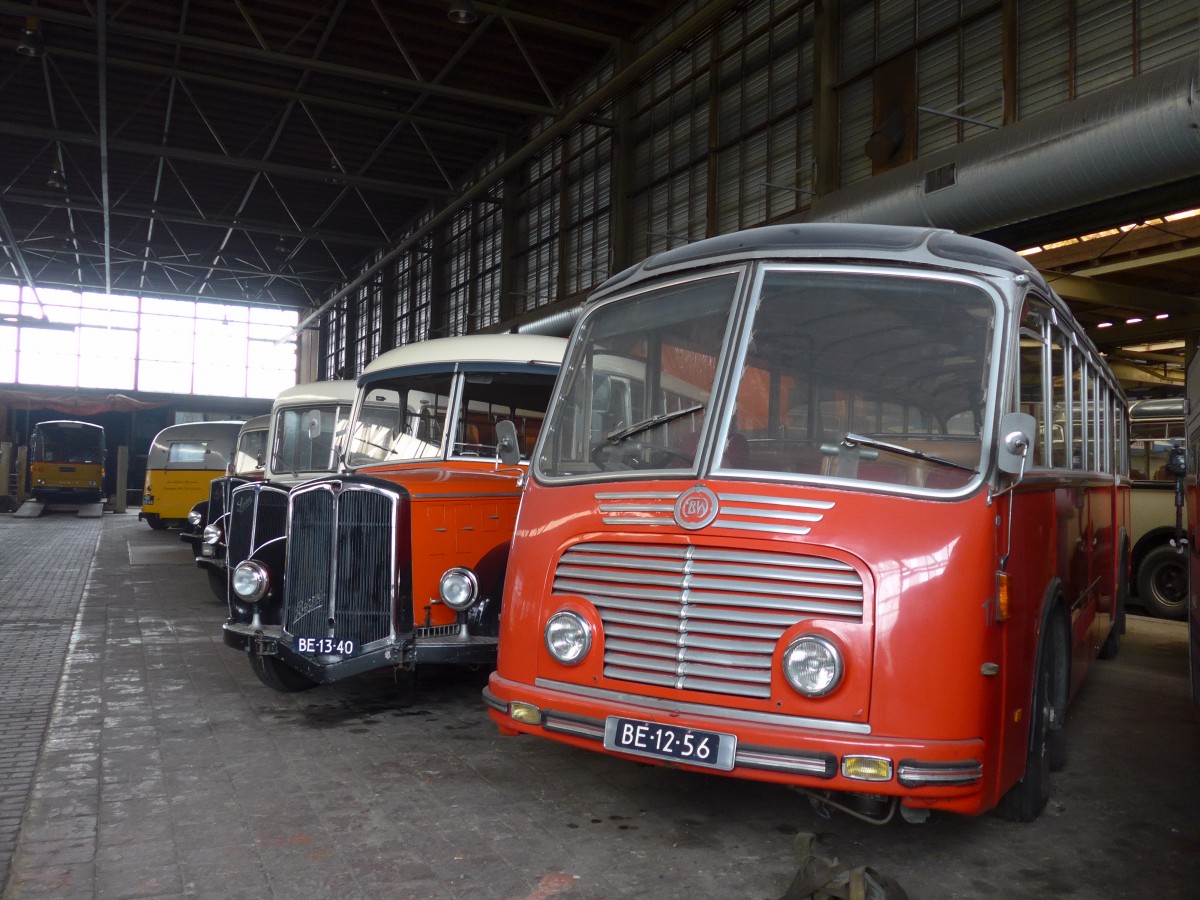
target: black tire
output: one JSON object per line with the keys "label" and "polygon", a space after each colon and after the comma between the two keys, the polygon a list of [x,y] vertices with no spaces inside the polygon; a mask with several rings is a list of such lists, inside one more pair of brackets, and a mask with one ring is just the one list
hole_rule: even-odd
{"label": "black tire", "polygon": [[228,601],[226,579],[226,570],[223,568],[218,568],[210,566],[206,568],[209,585],[219,603],[226,604]]}
{"label": "black tire", "polygon": [[1138,567],[1138,598],[1150,614],[1157,617],[1171,619],[1182,619],[1186,617],[1188,600],[1188,576],[1185,556],[1169,545],[1161,545],[1147,553]]}
{"label": "black tire", "polygon": [[167,523],[156,515],[152,516],[146,516],[145,520],[151,529],[158,531],[165,530],[167,527]]}
{"label": "black tire", "polygon": [[274,657],[251,654],[250,661],[252,669],[263,684],[277,691],[285,693],[293,693],[308,690],[317,686],[316,682],[299,672],[285,665]]}
{"label": "black tire", "polygon": [[1052,614],[1042,639],[1031,712],[1030,736],[1024,773],[1021,780],[1002,797],[996,809],[997,816],[1013,822],[1031,822],[1038,818],[1048,802],[1050,794],[1050,774],[1055,762],[1065,763],[1066,748],[1063,728],[1068,682],[1065,624],[1060,614]]}

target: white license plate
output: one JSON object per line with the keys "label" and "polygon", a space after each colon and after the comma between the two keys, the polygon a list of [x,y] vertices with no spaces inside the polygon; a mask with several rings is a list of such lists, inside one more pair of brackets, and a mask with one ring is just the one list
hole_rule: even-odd
{"label": "white license plate", "polygon": [[293,648],[297,653],[304,655],[339,655],[343,657],[351,657],[355,655],[357,648],[353,640],[306,637],[295,637]]}
{"label": "white license plate", "polygon": [[612,716],[606,719],[603,745],[606,749],[664,760],[669,760],[728,771],[733,769],[737,742],[735,735]]}

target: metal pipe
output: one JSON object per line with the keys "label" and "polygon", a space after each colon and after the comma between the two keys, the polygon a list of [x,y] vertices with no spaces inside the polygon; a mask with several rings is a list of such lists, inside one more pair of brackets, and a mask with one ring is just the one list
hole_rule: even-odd
{"label": "metal pipe", "polygon": [[934,152],[901,167],[820,197],[809,212],[795,221],[835,221],[946,227],[969,235],[1200,175],[1200,115],[1197,93],[1200,82],[1200,63],[1192,56],[963,143]]}

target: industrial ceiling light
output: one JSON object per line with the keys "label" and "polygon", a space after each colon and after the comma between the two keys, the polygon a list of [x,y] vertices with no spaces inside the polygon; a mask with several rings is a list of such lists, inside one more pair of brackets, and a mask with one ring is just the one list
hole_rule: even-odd
{"label": "industrial ceiling light", "polygon": [[32,57],[41,57],[44,53],[44,47],[38,17],[28,17],[22,27],[16,49],[22,55]]}
{"label": "industrial ceiling light", "polygon": [[451,0],[448,14],[448,18],[456,24],[472,24],[477,21],[478,16],[471,0]]}

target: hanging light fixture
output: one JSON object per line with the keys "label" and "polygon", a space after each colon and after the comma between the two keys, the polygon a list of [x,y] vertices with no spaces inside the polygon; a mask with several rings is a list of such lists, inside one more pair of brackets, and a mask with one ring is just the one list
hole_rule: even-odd
{"label": "hanging light fixture", "polygon": [[448,17],[454,24],[472,24],[477,21],[478,15],[471,0],[451,0],[448,13]]}
{"label": "hanging light fixture", "polygon": [[44,47],[41,33],[39,19],[31,16],[26,19],[24,25],[21,29],[19,38],[16,47],[17,52],[22,55],[32,57],[41,57],[44,53]]}

